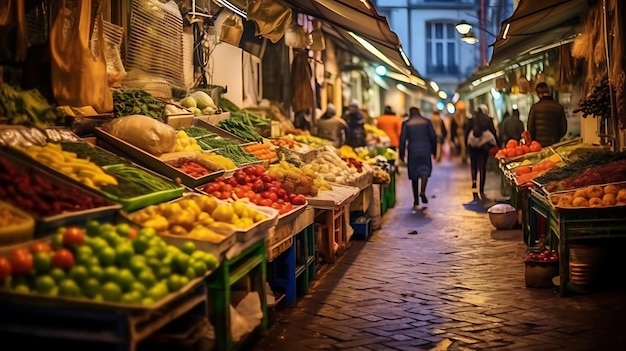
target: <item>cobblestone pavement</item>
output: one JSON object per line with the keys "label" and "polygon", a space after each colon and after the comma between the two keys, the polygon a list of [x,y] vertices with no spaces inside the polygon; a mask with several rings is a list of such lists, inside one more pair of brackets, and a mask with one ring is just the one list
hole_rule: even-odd
{"label": "cobblestone pavement", "polygon": [[[525,252],[521,231],[494,231],[482,206],[472,201],[468,168],[448,161],[435,166],[428,192],[429,202],[427,210],[411,213],[410,184],[403,169],[397,184],[398,201],[395,208],[384,214],[382,228],[367,241],[352,241],[352,247],[332,265],[323,268],[307,294],[299,300],[296,307],[278,309],[275,321],[267,335],[256,343],[254,351],[358,350],[626,350],[624,289],[615,288],[589,294],[561,298],[551,289],[531,289],[525,287],[523,259]],[[487,196],[499,197],[499,175],[490,174]],[[408,235],[411,230],[416,230],[418,235]]]}

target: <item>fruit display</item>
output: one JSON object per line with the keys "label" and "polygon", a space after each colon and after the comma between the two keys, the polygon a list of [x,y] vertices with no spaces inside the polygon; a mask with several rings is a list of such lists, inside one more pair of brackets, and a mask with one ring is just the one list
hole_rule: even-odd
{"label": "fruit display", "polygon": [[590,116],[596,116],[605,119],[609,119],[611,116],[611,94],[615,92],[615,87],[610,86],[608,78],[605,77],[599,84],[595,86],[592,92],[585,98],[580,101],[578,107],[572,111],[575,113],[581,112],[583,118]]}
{"label": "fruit display", "polygon": [[54,125],[62,118],[62,113],[48,103],[38,90],[34,89],[28,90],[19,90],[6,83],[0,83],[0,116],[7,118],[9,123],[14,125],[27,124],[32,124],[38,127],[44,127],[47,125]]}
{"label": "fruit display", "polygon": [[58,215],[64,213],[76,212],[112,205],[106,199],[86,192],[77,187],[57,181],[40,171],[17,163],[13,159],[0,155],[0,198],[33,216],[40,218]]}
{"label": "fruit display", "polygon": [[599,151],[581,157],[575,161],[568,163],[562,167],[552,169],[541,176],[536,178],[536,182],[545,186],[546,191],[551,192],[567,190],[593,185],[605,184],[626,181],[626,151],[617,152],[605,151]]}
{"label": "fruit display", "polygon": [[265,172],[265,167],[258,165],[256,166],[248,166],[238,170],[228,179],[219,178],[203,187],[202,191],[223,200],[234,199],[246,199],[256,205],[270,207],[277,209],[280,215],[287,213],[293,210],[293,206],[306,205],[306,198],[301,194],[286,190],[281,182],[273,175]]}
{"label": "fruit display", "polygon": [[205,276],[208,272],[216,268],[218,261],[214,255],[196,250],[194,243],[186,243],[179,248],[167,244],[150,228],[137,229],[126,223],[113,224],[90,221],[83,227],[60,227],[51,240],[39,241],[13,249],[0,255],[0,291],[87,300],[96,303],[109,303],[150,306],[185,287],[194,279]]}
{"label": "fruit display", "polygon": [[33,239],[35,228],[35,223],[33,218],[19,209],[6,202],[0,201],[0,245],[10,245]]}
{"label": "fruit display", "polygon": [[239,230],[246,230],[252,227],[257,223],[268,219],[268,215],[248,205],[243,201],[237,201],[230,203],[219,201],[211,195],[198,194],[192,196],[188,196],[174,201],[151,206],[129,214],[129,218],[134,222],[146,228],[152,228],[158,232],[179,236],[189,236],[193,238],[200,238],[215,231],[210,227],[218,227],[235,228]]}
{"label": "fruit display", "polygon": [[517,184],[524,184],[530,182],[538,176],[548,171],[558,165],[562,165],[563,163],[561,156],[557,154],[553,154],[553,155],[541,160],[535,164],[528,160],[524,160],[521,164],[514,169]]}
{"label": "fruit display", "polygon": [[48,143],[43,146],[34,145],[22,146],[13,146],[33,159],[58,171],[75,180],[93,188],[99,189],[106,185],[118,185],[117,179],[106,173],[101,167],[87,159],[79,158],[75,153],[64,151],[59,143]]}
{"label": "fruit display", "polygon": [[200,146],[195,138],[188,136],[186,132],[182,130],[176,131],[176,143],[174,147],[174,152],[190,151],[201,151],[202,147]]}
{"label": "fruit display", "polygon": [[506,147],[501,149],[496,153],[495,157],[499,159],[506,158],[512,158],[524,155],[530,153],[539,152],[543,149],[540,143],[536,141],[532,141],[527,144],[520,144],[517,140],[511,139],[506,143]]}
{"label": "fruit display", "polygon": [[246,152],[253,155],[260,160],[273,160],[277,159],[277,153],[272,149],[272,145],[268,143],[261,143],[257,144],[253,144],[242,147]]}
{"label": "fruit display", "polygon": [[599,207],[626,206],[626,183],[615,183],[617,184],[595,185],[591,185],[574,190],[550,195],[550,201],[555,207],[562,208],[578,208]]}
{"label": "fruit display", "polygon": [[214,163],[204,161],[204,158],[201,158],[199,154],[194,154],[179,157],[170,159],[165,159],[164,162],[170,166],[176,168],[181,172],[195,179],[201,178],[210,174],[224,169]]}
{"label": "fruit display", "polygon": [[59,143],[62,150],[67,152],[76,154],[76,156],[83,159],[87,159],[101,167],[111,165],[128,164],[132,163],[127,159],[119,156],[94,146],[93,144],[81,141],[63,141]]}
{"label": "fruit display", "polygon": [[374,165],[372,173],[373,177],[373,183],[376,184],[389,184],[391,180],[390,174],[379,166]]}
{"label": "fruit display", "polygon": [[224,156],[212,153],[204,153],[204,152],[197,155],[204,163],[208,163],[212,168],[222,170],[232,170],[237,168],[237,165],[230,159]]}
{"label": "fruit display", "polygon": [[305,134],[301,134],[299,135],[293,135],[291,136],[295,141],[306,144],[314,148],[320,148],[326,146],[331,145],[331,142],[328,140],[314,136]]}
{"label": "fruit display", "polygon": [[312,162],[303,166],[302,170],[311,172],[325,181],[348,185],[354,184],[359,175],[357,168],[350,167],[347,163],[337,156],[334,152],[326,150],[317,154],[317,158]]}
{"label": "fruit display", "polygon": [[294,193],[312,197],[316,197],[319,191],[332,189],[328,182],[318,177],[318,175],[310,168],[299,168],[283,160],[277,164],[273,164],[268,168],[267,173],[273,176],[282,184],[283,188],[289,193]]}
{"label": "fruit display", "polygon": [[544,249],[545,250],[531,252],[526,256],[525,261],[528,262],[558,262],[559,258],[558,256],[558,252],[556,250],[552,250]]}

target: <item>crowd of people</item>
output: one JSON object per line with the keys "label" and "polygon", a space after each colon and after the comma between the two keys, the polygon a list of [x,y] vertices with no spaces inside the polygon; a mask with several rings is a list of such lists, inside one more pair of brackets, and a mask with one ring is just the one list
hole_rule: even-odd
{"label": "crowd of people", "polygon": [[[408,177],[411,181],[415,208],[428,203],[427,188],[428,180],[432,172],[433,162],[438,163],[442,161],[446,149],[449,155],[456,155],[462,164],[470,163],[471,185],[475,199],[486,199],[485,188],[487,176],[487,164],[489,157],[510,140],[521,140],[523,131],[527,130],[533,140],[537,140],[545,147],[558,142],[566,135],[567,125],[564,107],[553,99],[547,84],[538,83],[535,90],[539,101],[530,108],[526,129],[520,117],[520,113],[516,106],[509,112],[505,112],[502,121],[497,124],[487,105],[481,103],[471,112],[462,101],[457,103],[455,113],[447,118],[443,117],[440,111],[434,111],[426,118],[418,107],[411,107],[406,117],[397,115],[389,105],[385,107],[383,113],[372,121],[377,127],[385,132],[389,138],[389,147],[398,151],[399,163],[406,165]],[[352,100],[343,113],[338,113],[335,106],[329,103],[325,111],[314,122],[316,136],[330,140],[337,149],[343,145],[358,147],[367,146],[365,124],[371,122],[356,100]],[[312,123],[304,124],[310,131]]]}

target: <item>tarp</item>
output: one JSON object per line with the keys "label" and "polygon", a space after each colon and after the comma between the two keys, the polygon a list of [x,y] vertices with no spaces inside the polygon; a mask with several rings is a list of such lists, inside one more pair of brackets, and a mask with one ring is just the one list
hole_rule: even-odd
{"label": "tarp", "polygon": [[493,53],[489,66],[509,62],[513,62],[521,56],[527,55],[534,51],[550,45],[568,41],[577,34],[581,15],[587,10],[587,0],[521,0],[512,16],[503,22],[493,47]]}

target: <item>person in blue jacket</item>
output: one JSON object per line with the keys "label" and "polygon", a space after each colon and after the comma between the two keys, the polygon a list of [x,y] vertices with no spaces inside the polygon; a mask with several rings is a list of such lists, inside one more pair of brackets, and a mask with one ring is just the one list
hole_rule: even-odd
{"label": "person in blue jacket", "polygon": [[412,184],[414,203],[414,208],[419,207],[419,199],[424,204],[428,203],[426,192],[427,183],[432,171],[432,159],[436,154],[437,138],[431,121],[421,115],[420,110],[416,107],[409,108],[409,118],[403,122],[400,139],[399,152],[400,159],[404,161],[407,154],[406,162],[408,171],[408,176]]}

